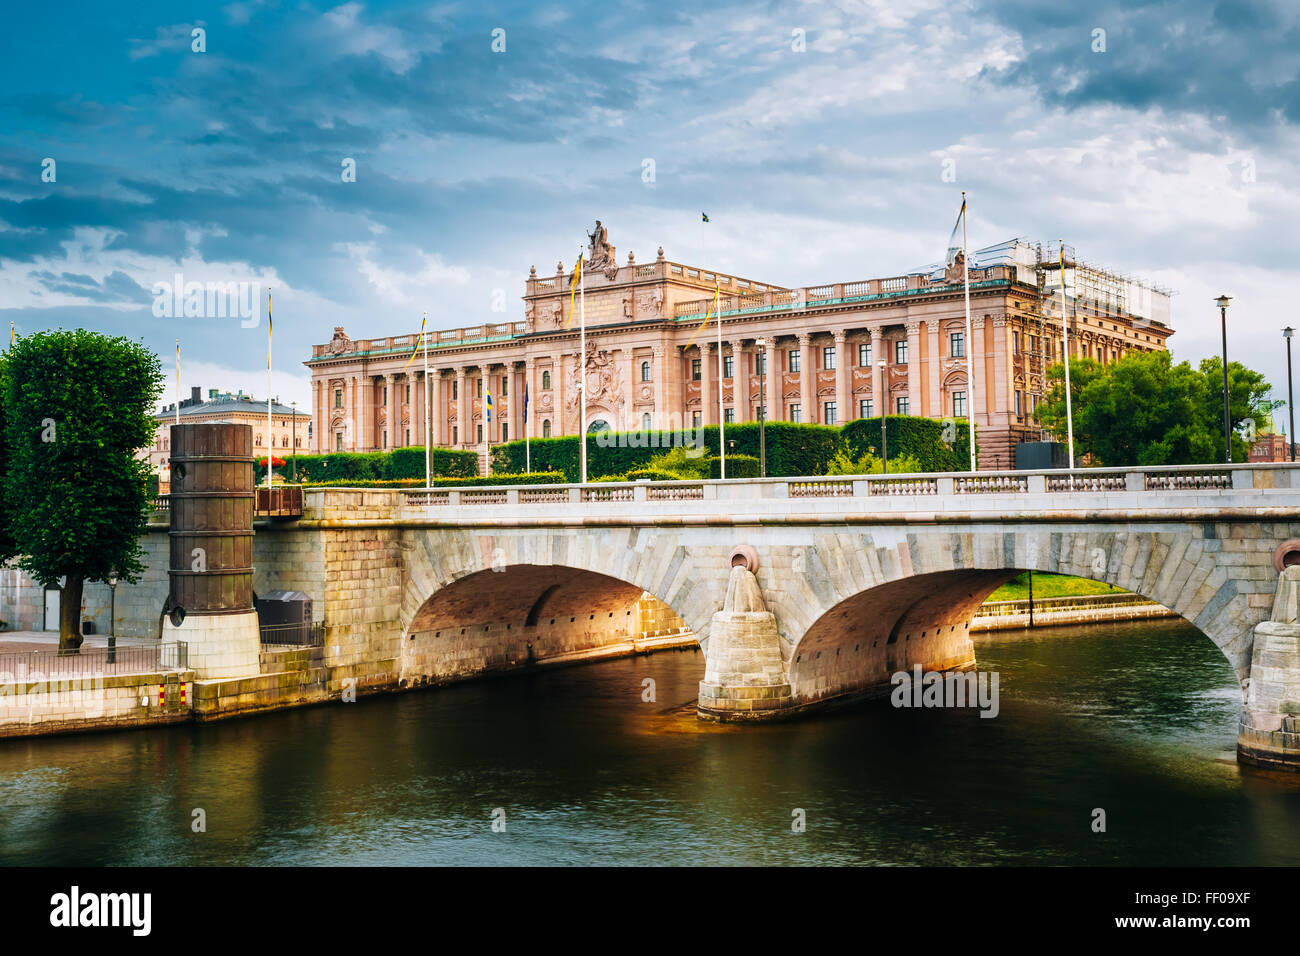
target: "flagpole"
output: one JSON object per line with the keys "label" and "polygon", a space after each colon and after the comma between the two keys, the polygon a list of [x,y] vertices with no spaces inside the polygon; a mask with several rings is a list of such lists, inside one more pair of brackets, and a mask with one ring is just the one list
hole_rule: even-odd
{"label": "flagpole", "polygon": [[429,420],[431,416],[430,388],[428,371],[427,350],[427,337],[424,330],[427,323],[427,310],[423,316],[421,336],[423,343],[424,388],[425,392],[424,401],[424,434],[426,453],[426,490],[431,488],[431,424]]}
{"label": "flagpole", "polygon": [[[272,435],[272,399],[271,395],[272,381],[271,363],[272,359],[272,292],[268,286],[268,358],[267,362],[268,394],[267,404],[268,422],[267,483],[268,491],[271,487],[272,461],[272,450],[274,446]],[[268,498],[268,508],[270,503]]]}
{"label": "flagpole", "polygon": [[180,425],[180,418],[179,414],[180,404],[180,355],[179,340],[176,340],[176,390],[175,413],[174,421],[176,425]]}
{"label": "flagpole", "polygon": [[1063,240],[1058,240],[1059,244],[1063,339],[1064,343],[1064,376],[1067,419],[1068,467],[1073,470],[1075,461],[1074,454],[1074,444],[1072,422],[1072,402],[1070,378],[1070,350],[1068,334],[1067,306],[1066,301],[1064,249]]}
{"label": "flagpole", "polygon": [[963,267],[966,340],[967,372],[970,393],[968,415],[968,428],[971,472],[975,472],[977,468],[975,428],[975,395],[972,354],[974,349],[970,308],[969,269],[967,242],[967,217],[966,192],[962,190]]}
{"label": "flagpole", "polygon": [[[725,414],[724,405],[723,362],[723,348],[720,309],[720,286],[715,274],[715,313],[717,321],[719,422],[720,478],[725,480],[726,476]],[[739,389],[738,380],[733,387]]]}
{"label": "flagpole", "polygon": [[580,421],[579,426],[580,454],[580,479],[582,485],[587,483],[586,415],[585,385],[586,381],[585,320],[585,276],[582,269],[582,247],[580,246],[578,262],[579,278],[580,322],[580,350],[578,358],[579,374]]}
{"label": "flagpole", "polygon": [[530,392],[529,388],[528,377],[531,373],[531,370],[526,368],[525,380],[524,411],[524,423],[526,454],[526,473],[531,473],[530,441],[531,427],[531,421],[529,413]]}

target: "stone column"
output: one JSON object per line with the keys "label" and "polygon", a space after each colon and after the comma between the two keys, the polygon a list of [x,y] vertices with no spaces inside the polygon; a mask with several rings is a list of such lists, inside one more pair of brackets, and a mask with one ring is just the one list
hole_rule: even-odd
{"label": "stone column", "polygon": [[654,357],[652,366],[654,379],[654,406],[655,410],[652,419],[658,429],[666,430],[672,427],[667,406],[666,385],[667,376],[666,363],[666,346],[661,344],[653,346],[653,353]]}
{"label": "stone column", "polygon": [[713,362],[711,352],[711,346],[707,344],[698,345],[701,366],[700,395],[701,421],[703,425],[716,424],[716,398],[713,393],[712,381],[713,377]]}
{"label": "stone column", "polygon": [[838,423],[842,424],[856,417],[854,410],[850,408],[852,391],[851,386],[852,368],[845,329],[838,329],[833,332],[836,359],[835,390]]}
{"label": "stone column", "polygon": [[[988,414],[991,408],[990,400],[993,390],[990,383],[986,378],[986,361],[987,347],[985,339],[985,322],[983,317],[972,315],[971,365],[976,382],[969,387],[970,395],[970,419],[976,423],[978,440],[978,429],[988,423]],[[977,394],[981,402],[977,406],[974,400]]]}
{"label": "stone column", "polygon": [[444,416],[442,412],[443,406],[442,383],[438,368],[430,367],[426,381],[426,388],[428,392],[428,427],[423,436],[429,443],[432,448],[443,444],[442,423]]}
{"label": "stone column", "polygon": [[798,333],[797,339],[800,356],[800,370],[799,374],[800,390],[800,403],[802,411],[802,422],[807,423],[813,423],[819,420],[815,412],[814,404],[815,400],[815,391],[813,387],[813,382],[815,378],[815,363],[812,356],[810,344],[811,338],[808,333]]}
{"label": "stone column", "polygon": [[885,348],[882,328],[878,326],[871,329],[872,381],[872,394],[874,409],[876,416],[883,416],[888,414],[889,410],[888,385],[886,376],[882,374],[878,363],[882,360],[888,361],[888,357],[884,355]]}
{"label": "stone column", "polygon": [[565,384],[564,355],[561,351],[553,356],[552,373],[552,393],[553,397],[551,418],[552,424],[552,437],[558,437],[566,434],[565,423]]}
{"label": "stone column", "polygon": [[909,321],[906,325],[908,344],[908,363],[907,370],[909,409],[909,414],[914,416],[922,414],[921,362],[919,322]]}
{"label": "stone column", "polygon": [[455,422],[456,434],[456,446],[463,447],[473,439],[465,433],[471,416],[466,414],[466,409],[472,409],[472,404],[468,399],[466,387],[466,369],[463,365],[457,367],[455,371],[456,393],[457,393]]}
{"label": "stone column", "polygon": [[766,421],[783,420],[783,413],[781,403],[781,371],[779,367],[779,352],[777,348],[775,336],[765,337],[764,356],[764,382],[766,390],[763,400],[767,407]]}
{"label": "stone column", "polygon": [[326,449],[322,442],[329,412],[325,402],[330,398],[328,385],[328,381],[323,379],[316,379],[314,383],[315,387],[314,402],[313,444],[312,450],[320,454]]}
{"label": "stone column", "polygon": [[950,410],[945,408],[942,399],[942,378],[943,360],[941,349],[939,322],[932,319],[927,321],[928,354],[927,359],[927,390],[928,398],[925,413],[928,417],[943,418],[950,414]]}
{"label": "stone column", "polygon": [[734,418],[737,423],[749,421],[751,417],[750,408],[750,377],[748,369],[748,357],[742,340],[738,339],[731,342],[733,361],[733,394]]}
{"label": "stone column", "polygon": [[350,451],[357,451],[359,447],[359,433],[360,429],[357,412],[358,400],[358,377],[354,375],[348,381],[348,395],[346,396],[348,429],[345,438],[345,447]]}
{"label": "stone column", "polygon": [[377,438],[376,445],[382,449],[386,448],[390,450],[395,446],[394,417],[394,407],[396,387],[395,375],[391,372],[383,374],[379,400],[383,403],[386,417],[385,433]]}

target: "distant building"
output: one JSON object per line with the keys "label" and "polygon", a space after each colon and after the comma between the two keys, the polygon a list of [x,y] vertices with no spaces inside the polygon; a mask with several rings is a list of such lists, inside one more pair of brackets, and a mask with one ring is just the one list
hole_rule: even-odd
{"label": "distant building", "polygon": [[1272,433],[1260,433],[1250,451],[1250,463],[1282,462],[1291,460],[1291,454],[1287,443],[1286,436]]}
{"label": "distant building", "polygon": [[[269,441],[267,434],[267,402],[239,392],[233,394],[210,388],[205,400],[199,387],[193,387],[190,398],[180,400],[180,423],[233,422],[249,424],[253,429],[254,452],[259,458],[264,456],[269,444],[273,455],[287,460],[296,448],[299,453],[306,453],[312,442],[312,417],[307,411],[296,411],[292,408],[273,401],[271,408],[271,425]],[[151,469],[160,476],[160,483],[164,491],[169,481],[170,448],[170,426],[176,422],[176,403],[165,406],[154,416],[157,423],[154,444],[147,451]]]}
{"label": "distant building", "polygon": [[[1045,370],[1063,356],[1060,250],[1016,239],[970,254],[970,342],[965,322],[962,266],[942,263],[908,274],[793,289],[671,261],[662,253],[642,264],[630,252],[622,265],[598,222],[585,264],[586,356],[579,354],[578,302],[570,296],[574,273],[559,263],[551,276],[532,270],[525,282],[522,321],[485,322],[430,333],[427,344],[431,389],[426,396],[422,355],[409,363],[418,335],[352,339],[341,327],[305,361],[312,374],[315,448],[321,451],[368,451],[423,443],[468,449],[524,437],[523,395],[529,392],[528,434],[532,437],[571,435],[607,427],[617,430],[671,429],[759,419],[835,424],[882,414],[975,419],[982,469],[1013,468],[1016,444],[1046,437],[1032,416],[1046,389]],[[1071,353],[1108,364],[1133,351],[1164,350],[1171,333],[1169,292],[1082,261],[1066,246],[1064,267]],[[586,381],[586,421],[579,421],[579,379]],[[974,389],[967,381],[967,353],[974,361]]]}

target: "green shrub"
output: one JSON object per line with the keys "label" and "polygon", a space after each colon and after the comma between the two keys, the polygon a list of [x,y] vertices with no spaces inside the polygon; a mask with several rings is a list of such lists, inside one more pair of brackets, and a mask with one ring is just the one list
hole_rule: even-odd
{"label": "green shrub", "polygon": [[[883,474],[885,462],[868,451],[855,459],[850,457],[846,449],[842,448],[831,462],[826,474],[833,476]],[[917,460],[911,456],[903,455],[896,459],[891,458],[888,463],[889,474],[905,474],[919,472],[923,470]]]}
{"label": "green shrub", "polygon": [[[430,470],[432,475],[438,477],[472,477],[478,474],[478,453],[472,450],[433,448],[430,455]],[[418,478],[422,483],[425,476],[425,448],[421,446],[397,448],[389,452],[383,477],[389,479]]]}
{"label": "green shrub", "polygon": [[[726,475],[728,479],[757,478],[759,474],[759,461],[756,457],[740,454],[727,454],[726,459]],[[721,479],[721,457],[711,456],[705,460],[708,466],[708,477],[712,479]]]}
{"label": "green shrub", "polygon": [[[969,427],[966,421],[955,419],[940,420],[913,416],[891,416],[887,424],[888,455],[891,472],[895,471],[895,460],[909,459],[923,472],[969,471]],[[840,430],[848,457],[856,461],[866,454],[881,455],[881,417],[849,421]]]}
{"label": "green shrub", "polygon": [[[485,477],[433,477],[431,486],[437,488],[452,487],[473,487],[503,485],[560,484],[565,483],[563,473],[554,471],[520,474],[497,474]],[[306,482],[307,487],[414,488],[424,488],[424,478],[407,478],[384,480],[356,480],[346,479],[338,481]]]}

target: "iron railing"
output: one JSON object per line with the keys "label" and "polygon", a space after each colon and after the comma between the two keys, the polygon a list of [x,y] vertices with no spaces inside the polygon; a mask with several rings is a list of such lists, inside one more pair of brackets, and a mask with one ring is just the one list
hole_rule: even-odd
{"label": "iron railing", "polygon": [[261,625],[259,627],[261,645],[296,646],[308,646],[315,647],[324,645],[324,630],[325,626],[323,622],[294,622],[296,623]]}
{"label": "iron railing", "polygon": [[82,648],[77,653],[62,653],[56,648],[42,648],[29,652],[13,652],[0,654],[0,682],[73,678],[77,677],[145,674],[188,670],[188,643],[179,641],[152,645]]}

